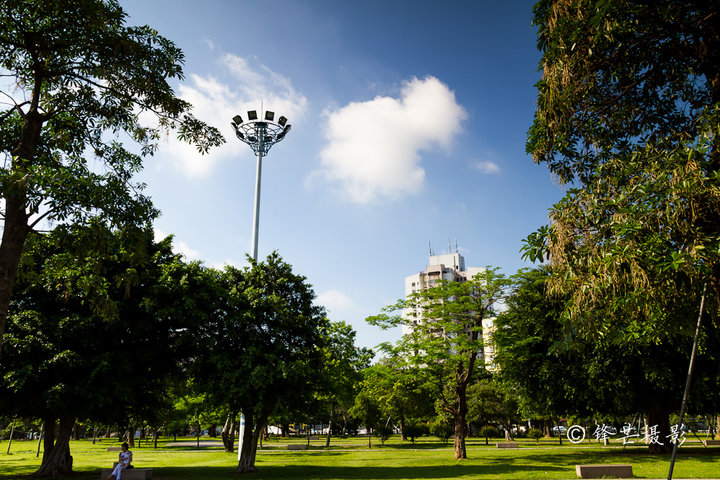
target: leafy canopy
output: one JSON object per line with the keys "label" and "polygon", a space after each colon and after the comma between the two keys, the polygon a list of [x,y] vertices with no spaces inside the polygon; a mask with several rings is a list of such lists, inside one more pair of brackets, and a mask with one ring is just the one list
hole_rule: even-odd
{"label": "leafy canopy", "polygon": [[[594,336],[612,328],[620,339],[642,334],[660,343],[673,329],[686,327],[684,318],[668,318],[666,305],[677,300],[677,291],[696,296],[705,281],[710,281],[720,297],[720,156],[718,138],[720,127],[720,37],[717,2],[703,0],[640,2],[600,0],[540,0],[534,7],[543,76],[538,85],[538,102],[534,122],[528,134],[527,150],[538,163],[546,163],[552,172],[571,187],[564,199],[551,209],[551,224],[529,236],[524,255],[533,260],[550,259],[553,271],[549,286],[552,294],[571,294],[568,312],[581,330]],[[586,316],[582,313],[597,306],[604,315]]]}

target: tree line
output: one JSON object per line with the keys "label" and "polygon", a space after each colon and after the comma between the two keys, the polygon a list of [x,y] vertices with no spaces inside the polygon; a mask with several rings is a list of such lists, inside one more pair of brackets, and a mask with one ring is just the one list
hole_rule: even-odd
{"label": "tree line", "polygon": [[171,237],[155,242],[151,228],[113,230],[95,221],[86,226],[61,225],[49,233],[30,235],[15,285],[0,368],[0,407],[5,415],[41,420],[44,427],[44,452],[38,475],[68,473],[73,466],[68,442],[76,422],[121,426],[133,433],[138,425],[167,430],[181,411],[200,429],[221,412],[224,416],[223,436],[227,451],[233,450],[233,426],[241,412],[247,424],[238,468],[242,472],[255,470],[256,447],[271,418],[310,418],[330,422],[334,406],[349,390],[371,358],[371,352],[354,346],[355,333],[347,324],[328,321],[323,308],[315,304],[311,286],[275,253],[244,268],[213,269],[196,262],[187,262],[172,252]]}
{"label": "tree line", "polygon": [[[175,96],[169,81],[182,78],[183,53],[149,26],[129,26],[118,1],[7,0],[0,14],[0,77],[10,80],[0,117],[0,149],[5,159],[0,174],[3,204],[3,231],[0,246],[0,363],[3,412],[43,420],[45,451],[39,474],[53,475],[71,469],[68,439],[77,418],[112,424],[136,417],[152,424],[183,391],[188,412],[199,404],[224,408],[226,435],[240,410],[248,421],[239,470],[252,471],[259,437],[271,417],[296,411],[326,411],[332,421],[351,414],[382,435],[393,422],[410,438],[415,427],[433,417],[436,430],[453,437],[456,458],[467,456],[464,441],[474,414],[487,424],[517,415],[538,420],[569,416],[600,419],[641,415],[667,438],[671,413],[678,410],[690,349],[698,352],[689,408],[694,414],[720,412],[717,347],[720,288],[720,217],[718,127],[720,94],[718,6],[716,0],[673,1],[539,0],[533,10],[541,56],[537,106],[526,150],[570,188],[550,211],[550,223],[528,236],[523,254],[544,265],[508,279],[490,267],[478,280],[459,285],[446,284],[400,301],[369,321],[388,328],[403,321],[399,312],[408,308],[420,315],[412,334],[381,348],[385,359],[366,369],[368,353],[353,347],[351,328],[327,321],[306,281],[276,254],[246,268],[209,269],[173,255],[169,240],[154,242],[149,225],[159,213],[132,178],[168,128],[203,152],[224,141],[217,130],[192,117],[190,105]],[[495,368],[483,369],[483,321],[494,317]],[[140,145],[139,155],[113,139],[122,133]],[[692,335],[705,289],[704,318],[695,343]],[[155,125],[141,123],[142,112],[154,115]],[[34,231],[47,224],[57,226],[45,235]],[[508,310],[496,309],[503,298]]]}

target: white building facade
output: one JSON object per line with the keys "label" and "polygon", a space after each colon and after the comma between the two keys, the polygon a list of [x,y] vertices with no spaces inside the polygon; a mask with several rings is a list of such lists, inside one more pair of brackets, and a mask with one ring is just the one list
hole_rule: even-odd
{"label": "white building facade", "polygon": [[[485,267],[466,267],[464,257],[457,252],[437,255],[431,255],[425,270],[409,276],[405,277],[405,296],[407,297],[416,292],[437,286],[440,280],[459,282],[464,282],[485,271]],[[491,333],[494,328],[494,318],[483,319],[483,337],[484,349],[483,356],[486,366],[491,367],[494,356],[491,340]],[[406,335],[412,332],[419,317],[406,310],[403,315],[405,320],[402,325],[402,334]]]}

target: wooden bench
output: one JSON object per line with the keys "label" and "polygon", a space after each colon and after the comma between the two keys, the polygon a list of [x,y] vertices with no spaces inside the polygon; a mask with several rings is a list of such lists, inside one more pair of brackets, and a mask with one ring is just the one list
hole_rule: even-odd
{"label": "wooden bench", "polygon": [[287,450],[307,450],[308,447],[307,444],[288,444],[287,446]]}
{"label": "wooden bench", "polygon": [[122,451],[122,448],[120,447],[108,447],[107,450],[109,452],[118,452]]}
{"label": "wooden bench", "polygon": [[[126,469],[122,471],[121,478],[123,480],[152,480],[152,468],[133,468],[131,469]],[[113,469],[107,468],[101,470],[100,478],[103,480],[107,478],[111,473]]]}
{"label": "wooden bench", "polygon": [[496,443],[496,448],[518,448],[518,443],[516,442],[500,442]]}
{"label": "wooden bench", "polygon": [[703,445],[707,446],[705,447],[712,446],[719,446],[720,444],[720,440],[702,440]]}
{"label": "wooden bench", "polygon": [[633,477],[632,466],[627,464],[601,464],[597,465],[576,465],[576,474],[581,478],[595,478],[614,477],[631,478]]}

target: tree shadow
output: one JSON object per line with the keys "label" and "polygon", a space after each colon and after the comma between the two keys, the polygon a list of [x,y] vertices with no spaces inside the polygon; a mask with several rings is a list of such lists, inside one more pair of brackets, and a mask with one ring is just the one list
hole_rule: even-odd
{"label": "tree shadow", "polygon": [[380,466],[331,466],[305,465],[299,466],[277,465],[279,466],[267,465],[260,466],[258,471],[252,474],[240,475],[233,469],[222,467],[163,467],[153,473],[153,480],[178,480],[182,479],[205,480],[218,480],[226,478],[257,480],[286,479],[318,480],[387,479],[409,479],[471,478],[483,476],[504,475],[523,472],[527,474],[553,472],[556,478],[563,472],[574,475],[574,468],[570,469],[566,466],[493,464],[484,465],[400,466],[396,467]]}

